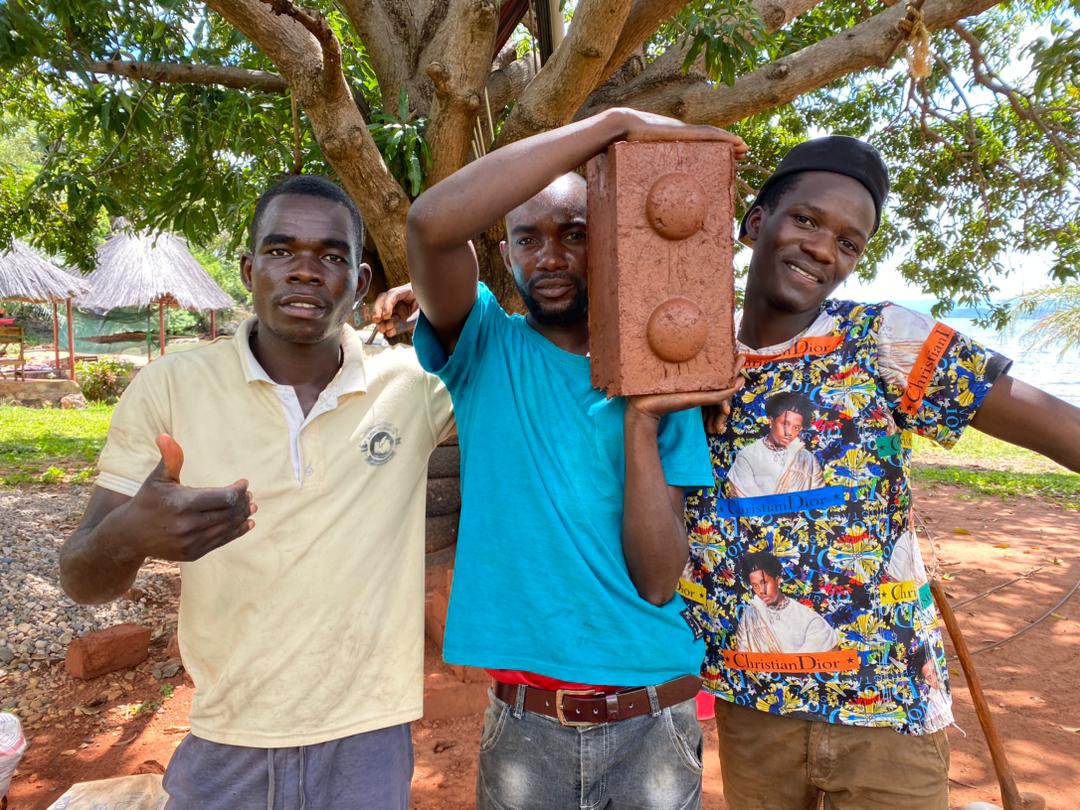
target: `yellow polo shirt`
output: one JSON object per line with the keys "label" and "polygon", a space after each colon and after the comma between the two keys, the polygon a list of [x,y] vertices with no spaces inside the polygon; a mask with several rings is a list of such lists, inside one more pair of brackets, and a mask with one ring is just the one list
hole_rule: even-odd
{"label": "yellow polo shirt", "polygon": [[413,720],[422,715],[424,544],[427,462],[432,448],[452,430],[450,398],[440,381],[422,371],[411,348],[399,347],[367,355],[355,331],[343,328],[343,366],[306,418],[287,400],[293,389],[273,383],[256,361],[247,342],[254,319],[244,324],[235,337],[154,361],[137,375],[118,404],[100,460],[99,486],[132,496],[160,458],[153,439],[160,433],[170,433],[185,451],[180,483],[192,486],[223,486],[246,477],[258,507],[253,531],[195,562],[182,564],[179,636],[182,657],[196,687],[190,722],[193,735],[219,743],[265,748],[310,745]]}

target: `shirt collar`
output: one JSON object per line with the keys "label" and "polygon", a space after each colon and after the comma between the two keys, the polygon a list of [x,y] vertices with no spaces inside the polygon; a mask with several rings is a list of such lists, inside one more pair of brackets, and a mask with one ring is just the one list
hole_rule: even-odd
{"label": "shirt collar", "polygon": [[[364,354],[362,343],[356,331],[346,324],[342,326],[341,344],[343,355],[342,367],[326,389],[338,396],[353,393],[363,393],[367,390]],[[271,378],[255,357],[250,347],[250,337],[258,318],[253,316],[242,323],[237,329],[233,342],[240,358],[246,382],[264,382],[274,385],[280,385]]]}
{"label": "shirt collar", "polygon": [[737,336],[739,332],[744,313],[741,309],[734,314],[734,332],[736,336],[736,350],[741,354],[771,356],[782,352],[799,340],[808,337],[814,337],[829,334],[836,324],[836,318],[823,306],[816,318],[806,329],[789,339],[780,343],[755,349],[750,347],[738,340]]}

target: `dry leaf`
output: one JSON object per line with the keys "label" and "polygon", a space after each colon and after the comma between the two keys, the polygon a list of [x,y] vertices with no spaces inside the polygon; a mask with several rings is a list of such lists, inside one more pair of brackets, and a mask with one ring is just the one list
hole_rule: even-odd
{"label": "dry leaf", "polygon": [[1011,547],[1010,544],[1002,543],[997,543],[992,545],[995,548],[1003,549],[1007,549]]}
{"label": "dry leaf", "polygon": [[1061,726],[1059,727],[1070,733],[1080,733],[1080,727]]}
{"label": "dry leaf", "polygon": [[137,738],[138,734],[137,732],[133,732],[130,736],[126,738],[113,743],[110,747],[120,747],[128,745],[134,741]]}
{"label": "dry leaf", "polygon": [[953,528],[953,533],[957,535],[963,535],[968,536],[972,534],[970,530],[961,527]]}
{"label": "dry leaf", "polygon": [[1052,611],[1049,615],[1054,618],[1060,620],[1066,620],[1069,618],[1061,614]]}

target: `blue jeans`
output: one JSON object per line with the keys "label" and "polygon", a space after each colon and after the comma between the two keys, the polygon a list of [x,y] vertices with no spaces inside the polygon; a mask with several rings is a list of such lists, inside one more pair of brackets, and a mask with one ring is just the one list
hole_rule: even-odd
{"label": "blue jeans", "polygon": [[189,734],[174,753],[164,777],[164,787],[170,796],[166,810],[353,810],[366,807],[375,810],[408,810],[413,763],[413,751],[409,723],[403,724],[304,747],[265,749],[218,744]]}
{"label": "blue jeans", "polygon": [[696,715],[696,701],[692,699],[656,713],[605,724],[580,727],[563,727],[556,719],[522,710],[519,697],[517,706],[507,705],[489,693],[490,702],[484,717],[477,782],[477,810],[697,810],[701,805],[702,757],[702,731]]}

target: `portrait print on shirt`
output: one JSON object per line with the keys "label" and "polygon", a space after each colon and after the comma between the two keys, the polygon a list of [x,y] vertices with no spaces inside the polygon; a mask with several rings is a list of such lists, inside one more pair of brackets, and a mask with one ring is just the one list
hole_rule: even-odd
{"label": "portrait print on shirt", "polygon": [[784,576],[781,561],[769,552],[754,552],[744,556],[741,563],[744,579],[752,591],[754,597],[744,606],[738,626],[735,649],[758,653],[801,653],[830,651],[838,647],[839,635],[825,620],[811,608],[785,595],[780,587]]}
{"label": "portrait print on shirt", "polygon": [[782,392],[768,397],[765,402],[765,412],[768,419],[768,433],[738,451],[728,477],[728,482],[736,497],[750,497],[807,490],[823,486],[822,467],[806,448],[799,435],[814,422],[813,405],[807,397],[797,392]]}
{"label": "portrait print on shirt", "polygon": [[850,725],[885,726],[910,734],[933,733],[952,721],[940,622],[912,525],[910,477],[911,434],[918,433],[948,447],[957,440],[1008,360],[922,315],[890,305],[828,301],[812,327],[795,340],[747,356],[744,386],[734,399],[723,434],[709,437],[716,487],[688,494],[686,511],[692,554],[679,591],[687,603],[690,623],[703,633],[708,647],[701,674],[705,688],[725,700],[769,712]]}

